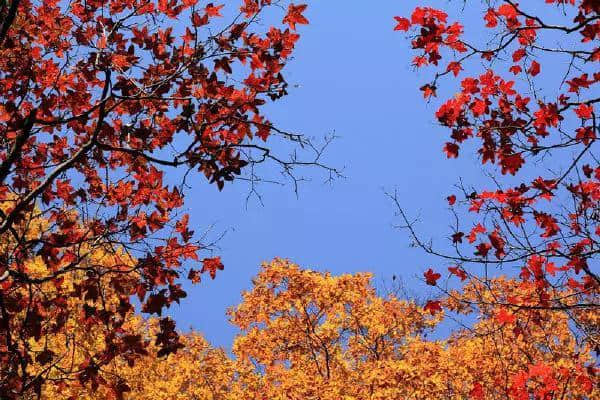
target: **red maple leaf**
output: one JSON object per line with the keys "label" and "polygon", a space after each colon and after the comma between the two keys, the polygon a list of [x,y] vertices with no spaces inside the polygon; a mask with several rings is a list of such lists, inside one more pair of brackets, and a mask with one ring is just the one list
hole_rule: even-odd
{"label": "red maple leaf", "polygon": [[462,239],[464,236],[464,232],[457,232],[453,234],[452,235],[452,242],[455,243],[462,243]]}
{"label": "red maple leaf", "polygon": [[220,257],[216,257],[212,258],[206,258],[202,260],[203,266],[200,273],[204,273],[208,271],[213,280],[216,276],[216,271],[219,270],[223,270],[224,268]]}
{"label": "red maple leaf", "polygon": [[474,243],[476,240],[478,234],[486,232],[486,228],[480,223],[479,223],[475,226],[474,226],[470,232],[468,237],[469,243]]}
{"label": "red maple leaf", "polygon": [[511,324],[515,323],[516,319],[515,315],[507,311],[506,309],[502,308],[496,315],[496,319],[499,323],[504,324]]}
{"label": "red maple leaf", "polygon": [[430,268],[423,274],[425,278],[428,285],[435,286],[437,281],[441,276],[441,274],[435,272]]}
{"label": "red maple leaf", "polygon": [[459,147],[456,143],[448,142],[447,142],[444,147],[443,149],[446,154],[448,158],[457,158],[459,153]]}
{"label": "red maple leaf", "polygon": [[526,71],[532,76],[536,76],[540,71],[540,64],[534,60],[531,64],[528,70]]}
{"label": "red maple leaf", "polygon": [[406,18],[395,16],[394,18],[397,22],[397,24],[394,29],[396,31],[400,30],[403,31],[408,31],[408,30],[411,26],[411,22]]}
{"label": "red maple leaf", "polygon": [[429,300],[424,307],[424,310],[429,311],[431,315],[435,315],[438,312],[442,311],[442,309],[440,301]]}
{"label": "red maple leaf", "polygon": [[581,103],[574,111],[579,118],[584,119],[588,119],[592,118],[592,116],[594,109],[592,105]]}
{"label": "red maple leaf", "polygon": [[482,400],[486,397],[484,392],[483,387],[479,382],[474,382],[473,387],[470,392],[470,396],[474,399],[478,400]]}
{"label": "red maple leaf", "polygon": [[206,5],[205,10],[207,16],[211,17],[215,17],[222,16],[220,12],[220,11],[224,6],[225,5],[214,6],[213,3],[210,3]]}
{"label": "red maple leaf", "polygon": [[452,71],[454,76],[458,76],[458,75],[462,69],[460,62],[457,62],[453,61],[448,64],[446,71]]}
{"label": "red maple leaf", "polygon": [[461,268],[459,266],[455,266],[453,267],[448,267],[449,272],[454,275],[458,277],[463,281],[467,279],[467,275],[465,271]]}
{"label": "red maple leaf", "polygon": [[288,7],[288,11],[282,22],[288,24],[292,30],[296,30],[296,24],[307,24],[310,22],[302,14],[308,6],[305,4],[298,5],[290,4]]}

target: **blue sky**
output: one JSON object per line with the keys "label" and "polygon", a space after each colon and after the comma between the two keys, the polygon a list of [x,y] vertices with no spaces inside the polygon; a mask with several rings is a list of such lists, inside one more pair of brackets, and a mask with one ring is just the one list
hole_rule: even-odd
{"label": "blue sky", "polygon": [[[393,228],[395,209],[384,193],[396,189],[402,205],[413,215],[421,215],[420,231],[442,246],[448,245],[443,239],[450,233],[450,216],[445,199],[461,176],[468,183],[477,185],[485,180],[473,150],[457,160],[447,160],[441,149],[449,133],[433,122],[437,103],[425,104],[418,88],[427,81],[427,75],[413,71],[410,63],[413,56],[404,33],[393,32],[393,15],[409,15],[416,2],[382,1],[373,6],[357,1],[340,2],[321,1],[311,3],[306,14],[311,24],[300,28],[301,38],[296,53],[285,74],[290,86],[290,95],[269,107],[268,116],[281,128],[319,137],[335,131],[340,138],[332,144],[325,159],[328,164],[344,168],[345,179],[326,185],[318,171],[306,171],[314,179],[301,185],[298,199],[290,186],[261,186],[264,207],[254,199],[244,202],[249,187],[243,183],[228,186],[221,193],[201,180],[194,185],[187,198],[191,223],[197,232],[211,225],[213,238],[226,231],[215,254],[222,257],[226,267],[213,282],[206,276],[200,285],[187,286],[188,298],[170,311],[183,330],[191,327],[202,332],[214,345],[229,347],[235,331],[225,316],[225,309],[239,302],[241,291],[248,288],[261,263],[277,256],[288,258],[304,267],[330,271],[335,274],[368,270],[375,274],[375,285],[390,284],[393,274],[401,277],[411,291],[424,297],[432,293],[417,277],[430,266],[440,264],[416,248],[411,248],[407,233]],[[456,12],[465,26],[474,19],[472,10]],[[436,6],[447,8],[448,3],[439,1]]]}

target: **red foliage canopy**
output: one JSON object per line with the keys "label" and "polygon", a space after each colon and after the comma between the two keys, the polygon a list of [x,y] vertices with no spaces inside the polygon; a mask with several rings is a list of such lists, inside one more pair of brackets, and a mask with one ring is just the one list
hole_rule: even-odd
{"label": "red foliage canopy", "polygon": [[[228,22],[221,18],[224,6],[192,0],[88,0],[58,1],[13,0],[0,2],[0,242],[0,398],[15,398],[30,390],[38,390],[54,364],[49,354],[37,359],[29,344],[66,328],[64,322],[70,317],[106,330],[106,346],[69,372],[82,381],[96,385],[105,383],[99,376],[102,366],[116,357],[143,353],[144,341],[134,340],[123,331],[123,315],[133,308],[131,297],[136,294],[144,312],[159,314],[186,295],[178,282],[185,260],[202,262],[204,267],[190,270],[188,275],[195,283],[206,270],[214,278],[216,271],[224,268],[218,258],[198,259],[203,247],[188,227],[188,215],[181,215],[186,179],[198,171],[221,190],[225,182],[234,180],[247,165],[270,160],[280,164],[288,175],[298,165],[320,165],[318,148],[316,157],[304,162],[275,155],[267,145],[277,138],[300,145],[308,144],[303,137],[277,129],[261,113],[262,106],[287,94],[282,70],[298,41],[297,25],[309,23],[302,13],[306,6],[292,4],[280,15],[282,26],[265,27],[257,22],[266,9],[274,8],[271,0],[245,0]],[[161,354],[169,354],[180,347],[173,323],[163,318],[156,343],[162,347]],[[98,250],[127,256],[121,265],[90,265],[88,255]],[[122,300],[117,310],[103,303],[104,285],[109,285]],[[46,272],[34,275],[27,265],[41,259]],[[50,367],[32,375],[31,364],[39,361]],[[172,169],[173,179],[179,184],[168,186],[165,173]],[[78,309],[67,306],[72,298],[82,299]],[[49,223],[42,230],[32,226],[41,219]],[[78,282],[74,285],[62,285],[65,276]],[[52,293],[46,292],[48,282],[55,284]]]}
{"label": "red foliage canopy", "polygon": [[[600,251],[600,165],[597,158],[598,122],[597,109],[600,80],[600,2],[592,0],[548,0],[544,4],[518,4],[511,0],[497,0],[481,13],[483,35],[475,25],[464,27],[443,11],[427,7],[417,7],[410,17],[397,17],[395,30],[409,32],[412,46],[416,53],[413,62],[416,68],[431,66],[436,69],[433,79],[421,87],[425,99],[430,100],[443,90],[442,81],[455,80],[458,91],[440,104],[435,116],[440,124],[449,131],[449,138],[443,148],[449,159],[475,150],[481,162],[494,172],[493,189],[459,187],[461,193],[446,197],[457,224],[450,236],[455,253],[441,251],[419,237],[414,225],[400,207],[400,214],[408,230],[421,248],[449,262],[448,272],[464,281],[468,279],[486,281],[493,276],[494,266],[521,279],[523,284],[536,286],[535,296],[525,298],[507,297],[494,293],[496,303],[516,313],[515,318],[535,320],[538,310],[567,310],[583,340],[600,350],[600,338],[597,323],[588,319],[590,310],[599,310],[600,276],[598,269],[598,255]],[[437,273],[431,269],[424,274],[428,284],[436,285],[452,296],[457,293],[437,284]]]}

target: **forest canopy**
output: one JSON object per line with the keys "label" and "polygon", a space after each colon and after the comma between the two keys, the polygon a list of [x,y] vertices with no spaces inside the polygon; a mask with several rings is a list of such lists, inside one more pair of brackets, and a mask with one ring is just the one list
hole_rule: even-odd
{"label": "forest canopy", "polygon": [[[116,359],[102,369],[106,380],[121,379],[127,382],[123,398],[156,400],[177,399],[412,399],[547,399],[556,392],[569,399],[596,399],[600,394],[593,365],[595,358],[589,345],[580,343],[571,332],[567,312],[543,311],[539,320],[519,321],[499,307],[490,307],[484,310],[460,309],[461,314],[475,314],[477,321],[473,326],[455,331],[446,339],[427,339],[443,320],[442,312],[433,314],[413,300],[401,298],[397,293],[379,294],[372,284],[372,275],[368,273],[347,274],[338,276],[302,268],[282,258],[263,264],[250,290],[244,292],[242,302],[228,311],[230,320],[241,332],[234,340],[231,353],[210,346],[198,331],[184,334],[181,341],[185,348],[164,358],[157,358],[158,346],[151,345],[146,353],[132,365]],[[42,395],[43,399],[103,399],[111,397],[111,391],[65,381],[62,385],[46,385]],[[142,338],[151,338],[158,329],[158,319],[144,320],[130,313],[125,324]],[[491,283],[508,296],[522,296],[535,291],[534,286],[524,286],[516,280],[499,277]],[[79,326],[74,333],[84,341],[81,348],[99,346],[100,338]],[[64,350],[64,337],[57,336],[47,341],[47,348],[59,355]],[[481,284],[472,281],[465,290],[465,300],[478,298]],[[72,362],[67,356],[61,363],[66,365]],[[457,307],[457,303],[449,301],[448,308]],[[588,318],[598,318],[590,312]]]}
{"label": "forest canopy", "polygon": [[[285,0],[240,0],[226,4],[195,0],[0,0],[0,399],[269,399],[304,400],[423,399],[588,400],[600,398],[600,269],[600,163],[597,153],[600,70],[600,2],[596,0],[550,0],[518,3],[512,0],[451,0],[438,9],[416,2],[406,15],[386,15],[387,33],[410,48],[410,53],[386,49],[385,55],[368,55],[371,71],[354,73],[352,85],[360,112],[342,111],[370,122],[366,133],[350,125],[360,156],[380,170],[367,173],[372,183],[407,153],[425,153],[429,133],[443,132],[438,151],[448,164],[470,159],[487,179],[468,183],[465,163],[456,173],[456,186],[438,197],[450,218],[423,231],[416,210],[405,204],[407,193],[415,204],[426,202],[420,186],[388,193],[406,241],[423,256],[420,294],[398,284],[404,270],[393,271],[393,290],[374,286],[374,271],[335,274],[303,268],[282,257],[263,264],[239,304],[226,312],[237,333],[227,348],[214,347],[198,330],[184,331],[172,308],[185,301],[195,304],[189,287],[209,279],[227,279],[225,258],[194,217],[216,215],[225,205],[199,201],[198,187],[227,192],[237,182],[247,184],[249,193],[237,199],[242,207],[262,184],[287,184],[296,195],[308,172],[329,181],[342,176],[342,169],[326,162],[325,152],[344,150],[330,146],[333,135],[321,139],[275,122],[275,108],[289,93],[288,66],[300,51],[301,30],[309,29],[308,5]],[[387,92],[395,80],[377,76],[392,56],[413,67],[419,82],[414,88],[428,105],[404,104],[401,119],[433,118],[430,128],[409,145],[406,131],[390,160],[381,155],[387,143],[375,126],[397,123],[393,114],[363,111],[378,100],[360,91],[384,79]],[[233,251],[246,255],[252,245],[266,254],[277,254],[267,239],[244,246],[248,238],[238,234]],[[362,226],[349,218],[332,225],[361,234]],[[358,185],[336,203],[336,207],[367,190]],[[354,30],[376,43],[377,35],[361,25]],[[373,204],[362,204],[351,212],[371,213]],[[329,79],[318,59],[319,83]],[[305,107],[283,103],[290,115]],[[403,83],[415,84],[414,75],[401,75]],[[425,117],[416,111],[433,106],[433,114]],[[351,57],[365,57],[358,46],[353,47]],[[282,236],[294,226],[279,226],[276,233]],[[261,223],[256,221],[251,235],[258,237]],[[347,23],[336,8],[336,24]],[[418,184],[435,186],[433,176]],[[322,47],[345,44],[322,40]],[[323,86],[320,95],[337,91]],[[320,57],[334,57],[330,47]]]}

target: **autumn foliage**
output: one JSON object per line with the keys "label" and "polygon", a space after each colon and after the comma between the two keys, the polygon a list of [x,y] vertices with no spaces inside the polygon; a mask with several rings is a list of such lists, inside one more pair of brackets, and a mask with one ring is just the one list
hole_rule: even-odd
{"label": "autumn foliage", "polygon": [[[435,247],[422,237],[408,213],[394,197],[405,226],[419,247],[440,258],[440,265],[425,272],[424,281],[441,289],[440,294],[454,305],[449,309],[499,307],[496,324],[511,323],[519,327],[532,321],[541,326],[555,318],[554,313],[567,318],[578,341],[600,352],[600,340],[597,317],[599,311],[600,277],[598,272],[600,167],[597,157],[600,47],[600,2],[587,0],[520,2],[506,0],[486,2],[477,24],[464,25],[449,6],[447,11],[418,6],[410,16],[396,16],[396,30],[407,34],[414,53],[414,67],[431,71],[432,78],[420,88],[427,102],[440,98],[435,117],[447,136],[443,150],[449,158],[474,155],[491,178],[489,187],[473,187],[463,180],[446,199],[452,214],[453,231],[448,233],[450,251]],[[509,291],[494,281],[502,273],[514,278],[516,289]],[[561,398],[548,377],[546,393],[539,391],[536,398]],[[533,374],[547,374],[532,362],[530,372],[522,372],[521,381]],[[445,302],[434,299],[430,304],[431,311],[441,311]],[[515,388],[510,392],[518,398],[531,398]],[[574,374],[555,379],[559,382],[578,379]],[[473,287],[481,288],[476,293],[466,294]],[[463,291],[453,289],[462,284],[466,285]],[[515,328],[518,337],[527,334]]]}
{"label": "autumn foliage", "polygon": [[[286,82],[281,72],[298,41],[297,25],[306,24],[303,5],[274,6],[270,0],[246,0],[228,10],[231,20],[223,19],[224,5],[187,0],[163,0],[57,1],[12,0],[0,2],[0,278],[0,398],[17,398],[31,391],[39,393],[45,380],[76,379],[95,388],[106,383],[100,370],[116,358],[131,361],[145,351],[149,341],[131,333],[124,323],[136,296],[142,312],[160,316],[167,307],[185,297],[180,277],[197,282],[205,271],[213,278],[223,266],[219,258],[200,258],[205,246],[188,226],[189,216],[183,212],[185,188],[201,177],[223,190],[225,183],[243,175],[245,167],[267,161],[280,165],[289,177],[296,166],[319,165],[317,159],[288,158],[271,150],[270,144],[277,140],[316,150],[303,137],[275,128],[261,111],[264,104],[286,95]],[[102,342],[77,356],[66,369],[60,352],[45,345],[63,335],[71,351],[78,339],[71,328],[82,324]],[[161,318],[153,338],[160,357],[182,348],[171,320]],[[278,13],[274,27],[256,23],[269,8]],[[112,386],[117,394],[126,386]]]}
{"label": "autumn foliage", "polygon": [[[124,398],[151,400],[184,399],[318,399],[327,400],[350,399],[552,399],[556,398],[591,399],[600,396],[593,356],[589,345],[579,343],[569,329],[569,318],[566,312],[543,311],[541,320],[518,321],[499,307],[476,310],[463,308],[460,313],[476,313],[479,318],[473,327],[457,330],[448,339],[434,340],[426,338],[443,320],[442,313],[431,314],[415,301],[403,299],[395,293],[378,293],[372,285],[370,273],[362,273],[337,276],[304,269],[286,260],[276,259],[262,267],[240,304],[229,311],[230,320],[242,331],[233,342],[231,358],[223,350],[212,348],[196,331],[183,335],[184,350],[160,359],[152,355],[160,348],[150,345],[148,353],[132,366],[117,358],[106,367],[111,374],[126,379],[129,386]],[[105,399],[110,393],[102,389],[96,392],[75,381],[58,388],[48,384],[41,395],[48,399]],[[525,288],[516,280],[500,278],[490,283],[508,295],[523,296],[536,288]],[[143,321],[138,317],[133,317],[126,323],[143,337],[151,336],[157,329],[157,320]],[[482,288],[473,282],[464,289],[466,298],[476,299]]]}
{"label": "autumn foliage", "polygon": [[[240,304],[229,310],[230,321],[240,330],[229,352],[212,347],[198,332],[182,333],[164,312],[187,296],[182,281],[197,283],[206,275],[214,279],[225,265],[206,251],[210,246],[190,228],[190,216],[184,212],[186,189],[203,180],[220,190],[233,180],[261,181],[254,167],[268,161],[296,184],[295,168],[313,166],[338,174],[321,162],[322,147],[273,125],[263,111],[265,105],[288,94],[283,68],[293,55],[300,25],[308,24],[306,5],[274,0],[243,0],[225,5],[193,0],[0,0],[0,399],[282,399],[293,400],[434,399],[583,400],[600,398],[600,276],[597,265],[600,246],[600,167],[596,153],[600,78],[600,3],[595,0],[547,0],[541,3],[486,0],[475,24],[465,23],[454,11],[475,2],[452,0],[445,10],[419,6],[409,15],[395,17],[395,30],[408,37],[414,66],[432,74],[420,87],[425,101],[436,103],[435,119],[447,136],[440,147],[449,159],[473,155],[492,178],[488,187],[473,187],[463,181],[445,199],[455,222],[445,247],[437,248],[424,239],[397,197],[393,197],[405,227],[418,247],[438,257],[439,264],[426,267],[421,279],[439,294],[424,301],[376,290],[368,273],[336,275],[308,270],[280,258],[263,265]],[[291,147],[290,157],[278,152]]]}

